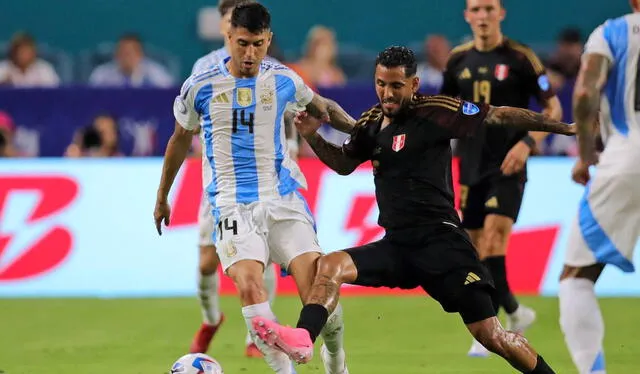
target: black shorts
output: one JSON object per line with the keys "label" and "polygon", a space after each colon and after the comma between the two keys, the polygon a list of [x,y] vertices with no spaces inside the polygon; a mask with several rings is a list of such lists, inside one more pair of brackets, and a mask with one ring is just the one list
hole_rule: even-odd
{"label": "black shorts", "polygon": [[421,287],[430,295],[441,304],[444,310],[451,313],[458,312],[467,324],[483,320],[497,315],[490,300],[494,290],[493,280],[481,262],[466,232],[462,229],[444,223],[436,225],[388,233],[382,240],[358,247],[345,250],[351,257],[357,269],[357,278],[354,284],[365,286],[410,289]]}
{"label": "black shorts", "polygon": [[462,226],[467,229],[481,229],[484,225],[485,218],[489,214],[494,214],[509,217],[516,223],[524,193],[525,182],[523,182],[521,177],[492,176],[485,178],[478,183],[471,186],[461,186],[460,195],[460,206],[462,210]]}

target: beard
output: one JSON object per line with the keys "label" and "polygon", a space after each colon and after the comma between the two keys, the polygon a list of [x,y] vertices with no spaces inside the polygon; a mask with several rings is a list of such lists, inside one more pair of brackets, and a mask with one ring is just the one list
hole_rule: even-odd
{"label": "beard", "polygon": [[[408,99],[402,99],[398,101],[394,100],[381,100],[380,103],[384,116],[389,118],[393,118],[397,117],[405,112],[408,107],[410,100]],[[393,108],[386,108],[384,104],[389,104],[393,105]]]}

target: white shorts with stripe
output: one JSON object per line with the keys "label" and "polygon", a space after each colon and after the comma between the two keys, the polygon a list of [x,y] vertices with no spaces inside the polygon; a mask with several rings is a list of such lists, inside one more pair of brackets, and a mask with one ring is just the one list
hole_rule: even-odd
{"label": "white shorts with stripe", "polygon": [[599,168],[586,189],[583,197],[580,202],[578,215],[572,227],[565,259],[565,264],[570,266],[581,267],[599,263],[615,265],[625,272],[634,272],[633,253],[640,234],[640,172],[632,173],[608,172]]}
{"label": "white shorts with stripe", "polygon": [[299,192],[293,192],[274,200],[259,201],[248,204],[239,204],[220,207],[213,210],[213,219],[215,224],[213,237],[222,266],[225,272],[232,265],[241,260],[257,260],[266,266],[271,262],[279,264],[283,269],[288,269],[290,262],[298,256],[308,252],[315,252],[322,253],[315,230],[315,223],[307,204],[305,200]]}

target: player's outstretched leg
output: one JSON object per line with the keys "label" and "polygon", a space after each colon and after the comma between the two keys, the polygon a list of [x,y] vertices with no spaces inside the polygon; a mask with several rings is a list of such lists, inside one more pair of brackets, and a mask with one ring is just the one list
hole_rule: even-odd
{"label": "player's outstretched leg", "polygon": [[[272,308],[273,307],[275,300],[277,288],[277,276],[275,270],[275,266],[276,265],[272,264],[267,266],[264,273],[264,282],[268,295],[268,300]],[[245,339],[245,356],[258,358],[262,357],[262,354],[254,342],[252,336],[248,330]]]}
{"label": "player's outstretched leg", "polygon": [[203,319],[202,325],[196,333],[191,344],[190,349],[190,353],[206,353],[213,338],[224,320],[224,315],[220,312],[219,295],[219,274],[216,272],[219,264],[219,259],[217,255],[215,246],[211,245],[200,245],[198,281],[198,298],[200,303]]}
{"label": "player's outstretched leg", "polygon": [[[276,318],[270,307],[266,291],[263,285],[263,264],[254,260],[242,260],[233,264],[227,269],[227,273],[234,282],[239,294],[242,306],[242,314],[245,320],[248,330],[253,332],[251,320],[258,318],[268,321],[275,321]],[[263,354],[266,362],[276,373],[287,374],[292,374],[294,371],[291,361],[286,355],[262,343],[259,339],[254,340],[258,347]]]}
{"label": "player's outstretched leg", "polygon": [[559,297],[560,301],[560,325],[565,337],[565,341],[574,363],[580,374],[602,374],[606,372],[603,347],[604,331],[604,322],[594,290],[594,285],[603,269],[604,264],[597,264],[586,267],[575,267],[565,266],[560,279]]}
{"label": "player's outstretched leg", "polygon": [[306,363],[311,360],[313,353],[313,344],[322,331],[330,317],[330,312],[337,310],[340,286],[344,283],[354,282],[358,273],[351,258],[346,252],[339,251],[323,256],[318,259],[317,271],[311,288],[307,296],[305,305],[302,309],[298,323],[296,328],[285,327],[262,318],[253,319],[253,325],[261,340],[287,354],[290,358],[299,363]]}
{"label": "player's outstretched leg", "polygon": [[[465,290],[465,294],[460,297],[460,307],[459,311],[467,327],[475,339],[490,351],[499,355],[509,362],[513,367],[523,373],[540,374],[555,373],[537,352],[531,347],[526,339],[521,335],[504,329],[493,311],[493,304],[489,292],[482,288],[470,288]],[[492,314],[492,317],[485,317]]]}

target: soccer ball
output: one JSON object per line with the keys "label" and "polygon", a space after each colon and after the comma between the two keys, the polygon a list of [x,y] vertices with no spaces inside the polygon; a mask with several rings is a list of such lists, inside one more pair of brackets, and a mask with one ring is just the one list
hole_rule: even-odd
{"label": "soccer ball", "polygon": [[198,353],[194,353],[185,355],[179,358],[171,367],[170,374],[224,374],[222,367],[216,360],[206,354]]}

